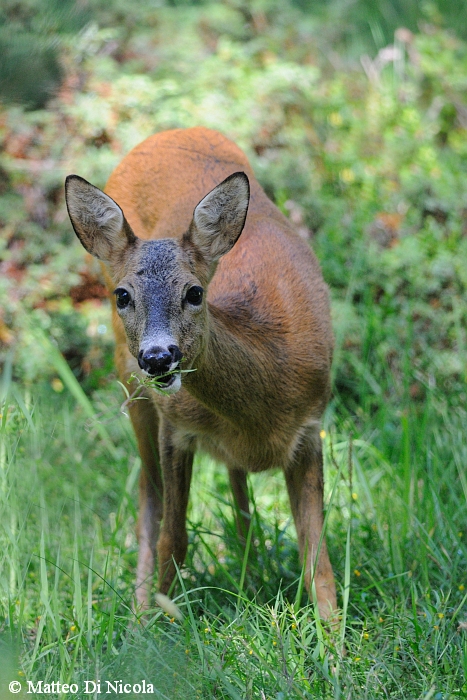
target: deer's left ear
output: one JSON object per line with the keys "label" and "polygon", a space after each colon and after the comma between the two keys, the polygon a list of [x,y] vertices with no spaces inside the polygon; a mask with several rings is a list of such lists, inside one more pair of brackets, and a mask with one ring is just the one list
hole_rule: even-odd
{"label": "deer's left ear", "polygon": [[126,250],[128,246],[134,244],[137,240],[125,218],[121,209],[115,201],[99,189],[77,175],[71,175],[66,178],[65,189],[66,202],[70,219],[74,229],[84,248],[95,257],[106,262],[114,261]]}
{"label": "deer's left ear", "polygon": [[209,268],[215,265],[221,257],[230,251],[239,237],[244,227],[249,204],[250,190],[248,176],[243,172],[236,172],[228,177],[201,200],[194,210],[193,219],[189,229],[183,240],[187,244],[191,244],[201,256]]}

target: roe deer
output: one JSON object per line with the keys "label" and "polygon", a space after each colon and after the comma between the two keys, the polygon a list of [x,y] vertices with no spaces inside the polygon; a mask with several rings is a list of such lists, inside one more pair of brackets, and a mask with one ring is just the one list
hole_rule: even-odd
{"label": "roe deer", "polygon": [[113,323],[116,336],[116,363],[123,383],[134,373],[159,378],[167,395],[145,389],[148,400],[130,402],[130,412],[142,461],[138,531],[139,548],[136,591],[138,606],[148,608],[157,547],[160,592],[167,593],[187,552],[186,515],[194,452],[199,448],[226,464],[236,506],[238,533],[244,536],[249,526],[247,473],[279,467],[283,470],[296,526],[301,559],[306,552],[305,583],[310,595],[313,579],[320,613],[326,619],[336,608],[335,582],[324,539],[320,542],[323,523],[323,475],[320,421],[329,396],[333,342],[327,289],[313,252],[261,189],[243,152],[220,133],[203,128],[171,130],[154,135],[132,150],[110,176],[105,194],[78,176],[70,175],[66,183],[67,206],[73,227],[85,249],[105,263],[106,282],[113,293]]}

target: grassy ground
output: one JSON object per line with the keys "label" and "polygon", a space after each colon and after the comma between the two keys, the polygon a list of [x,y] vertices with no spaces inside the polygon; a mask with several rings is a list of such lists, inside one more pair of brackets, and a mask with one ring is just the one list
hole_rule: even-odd
{"label": "grassy ground", "polygon": [[[417,408],[409,397],[395,409],[368,388],[358,413],[350,416],[336,396],[326,416],[327,538],[339,586],[342,615],[338,631],[323,628],[302,591],[295,535],[280,474],[258,474],[249,481],[256,503],[250,567],[246,570],[244,552],[236,537],[225,471],[201,454],[197,459],[189,521],[190,541],[189,556],[174,596],[184,616],[179,622],[156,608],[149,621],[137,620],[131,611],[136,554],[135,525],[139,460],[128,420],[119,412],[120,391],[116,383],[97,393],[91,405],[70,373],[56,360],[56,392],[47,384],[21,389],[4,375],[1,462],[1,605],[7,622],[2,639],[4,655],[11,654],[8,680],[17,678],[27,690],[27,681],[77,683],[79,690],[68,697],[105,697],[84,694],[84,681],[100,678],[102,694],[105,680],[154,684],[154,698],[449,698],[466,696],[467,644],[462,626],[465,621],[467,591],[465,530],[467,486],[464,471],[466,455],[462,411],[449,408],[446,398],[427,386],[426,400]],[[4,687],[2,700],[12,696]],[[115,697],[134,697],[117,691]]]}

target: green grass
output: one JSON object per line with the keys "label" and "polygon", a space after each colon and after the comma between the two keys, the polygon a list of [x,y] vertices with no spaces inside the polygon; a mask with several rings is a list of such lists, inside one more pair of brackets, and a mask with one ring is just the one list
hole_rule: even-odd
{"label": "green grass", "polygon": [[[100,678],[104,696],[105,680],[138,683],[143,679],[154,684],[154,698],[450,698],[466,696],[467,642],[458,625],[466,619],[466,540],[465,415],[432,387],[427,387],[423,403],[413,401],[400,382],[398,402],[386,398],[395,379],[389,375],[379,394],[362,372],[360,406],[351,413],[338,394],[327,411],[325,447],[328,511],[327,539],[339,587],[343,612],[339,629],[331,632],[317,619],[303,592],[295,535],[281,474],[260,474],[249,478],[255,506],[249,563],[235,534],[234,515],[224,469],[200,454],[196,461],[189,518],[190,550],[174,596],[184,618],[177,622],[155,607],[148,620],[138,620],[132,612],[136,555],[137,480],[140,466],[129,421],[120,413],[121,391],[116,382],[95,393],[90,403],[55,357],[65,389],[59,395],[47,384],[24,387],[11,382],[6,371],[3,384],[0,506],[1,510],[0,585],[4,658],[11,657],[7,680],[57,682],[78,684],[80,692],[66,696],[83,698],[84,681]],[[12,696],[4,687],[2,700]]]}

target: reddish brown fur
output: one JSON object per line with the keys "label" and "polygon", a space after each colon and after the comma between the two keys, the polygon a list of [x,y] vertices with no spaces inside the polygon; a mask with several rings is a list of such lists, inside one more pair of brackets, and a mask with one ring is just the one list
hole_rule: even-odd
{"label": "reddish brown fur", "polygon": [[[197,371],[184,377],[181,390],[175,395],[134,402],[130,410],[143,463],[140,491],[139,556],[136,595],[141,606],[148,606],[156,542],[159,561],[159,585],[162,592],[168,592],[175,573],[173,562],[183,563],[187,544],[185,521],[194,447],[200,447],[227,465],[235,498],[239,506],[238,529],[242,535],[248,526],[246,474],[280,466],[284,471],[297,530],[301,556],[307,550],[306,585],[310,591],[312,570],[321,614],[327,617],[336,607],[335,585],[324,539],[317,557],[322,525],[322,459],[319,424],[329,396],[329,376],[333,345],[327,292],[315,255],[261,189],[244,154],[221,134],[202,128],[169,131],[152,136],[128,154],[110,177],[105,191],[119,204],[136,236],[142,239],[181,237],[188,230],[196,204],[221,181],[236,171],[244,171],[250,180],[251,198],[245,227],[234,248],[221,259],[208,289],[209,331],[204,347],[194,364]],[[123,381],[138,367],[128,351],[124,328],[114,306],[113,321],[117,341],[116,362]],[[115,272],[107,277],[110,290],[115,288]],[[159,537],[159,520],[163,515],[163,526]]]}

